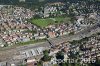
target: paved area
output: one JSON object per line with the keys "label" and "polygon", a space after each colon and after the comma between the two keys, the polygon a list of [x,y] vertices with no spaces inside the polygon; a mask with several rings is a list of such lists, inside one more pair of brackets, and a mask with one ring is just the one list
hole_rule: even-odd
{"label": "paved area", "polygon": [[24,46],[10,49],[6,49],[5,51],[3,50],[4,51],[0,51],[0,61],[7,61],[5,60],[10,59],[14,57],[12,56],[19,55],[20,55],[20,51],[27,50],[40,47],[49,47],[49,43],[47,42],[44,42],[40,43],[29,45]]}

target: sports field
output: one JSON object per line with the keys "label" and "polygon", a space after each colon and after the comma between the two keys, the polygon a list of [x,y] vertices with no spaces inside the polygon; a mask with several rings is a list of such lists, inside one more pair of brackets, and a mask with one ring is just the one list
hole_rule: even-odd
{"label": "sports field", "polygon": [[[45,27],[49,25],[56,24],[58,24],[64,22],[64,20],[65,18],[61,17],[57,17],[55,18],[51,18],[39,19],[34,19],[33,18],[32,23],[40,27]],[[69,20],[71,18],[67,18]]]}

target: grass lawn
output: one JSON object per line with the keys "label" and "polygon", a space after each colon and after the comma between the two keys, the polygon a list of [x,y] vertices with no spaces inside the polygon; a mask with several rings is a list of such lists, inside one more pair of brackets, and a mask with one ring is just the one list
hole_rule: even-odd
{"label": "grass lawn", "polygon": [[33,44],[46,41],[46,39],[40,39],[38,40],[31,40],[27,42],[21,42],[16,44],[17,46],[21,46],[26,45]]}
{"label": "grass lawn", "polygon": [[53,20],[46,18],[48,19],[33,19],[32,22],[34,24],[41,27],[45,27],[54,22],[53,21]]}
{"label": "grass lawn", "polygon": [[[39,19],[34,19],[33,18],[32,23],[40,27],[47,27],[49,25],[62,23],[63,22],[65,18],[61,17],[54,17],[56,18],[51,18]],[[69,16],[68,18],[67,16],[67,20],[70,20]]]}

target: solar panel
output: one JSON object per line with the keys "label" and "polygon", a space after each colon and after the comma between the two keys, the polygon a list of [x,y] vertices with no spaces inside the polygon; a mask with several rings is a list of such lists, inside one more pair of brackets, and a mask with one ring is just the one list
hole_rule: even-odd
{"label": "solar panel", "polygon": [[27,51],[25,51],[27,57],[30,57],[29,52]]}
{"label": "solar panel", "polygon": [[39,54],[42,54],[40,53],[44,50],[43,49],[42,47],[36,49],[38,50]]}
{"label": "solar panel", "polygon": [[39,53],[38,49],[35,49],[37,53],[38,56],[39,54]]}
{"label": "solar panel", "polygon": [[36,54],[34,50],[32,49],[31,48],[32,55],[35,56]]}
{"label": "solar panel", "polygon": [[29,54],[32,58],[33,55],[31,50],[29,50]]}
{"label": "solar panel", "polygon": [[40,55],[41,53],[41,51],[38,47],[37,50]]}

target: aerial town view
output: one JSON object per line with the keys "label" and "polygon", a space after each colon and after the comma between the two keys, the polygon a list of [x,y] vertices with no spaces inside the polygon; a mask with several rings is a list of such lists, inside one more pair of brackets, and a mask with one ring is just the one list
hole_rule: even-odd
{"label": "aerial town view", "polygon": [[0,66],[100,66],[100,0],[0,0]]}

